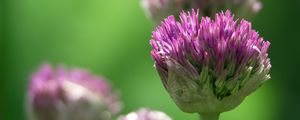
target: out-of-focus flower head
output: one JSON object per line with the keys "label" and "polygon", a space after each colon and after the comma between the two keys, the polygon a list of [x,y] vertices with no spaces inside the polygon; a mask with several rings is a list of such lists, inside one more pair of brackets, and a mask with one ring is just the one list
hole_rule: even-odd
{"label": "out-of-focus flower head", "polygon": [[29,88],[27,98],[27,103],[28,113],[29,119],[38,120],[100,120],[110,120],[112,116],[119,112],[121,105],[119,101],[118,96],[115,92],[113,92],[109,83],[102,78],[92,75],[88,71],[80,69],[75,69],[68,72],[63,66],[55,70],[48,64],[44,64],[37,72],[33,74]]}
{"label": "out-of-focus flower head", "polygon": [[138,111],[132,112],[124,116],[121,116],[117,119],[120,120],[173,120],[170,117],[163,112],[159,111],[152,110],[144,108],[139,109]]}
{"label": "out-of-focus flower head", "polygon": [[164,18],[169,15],[172,14],[176,13],[177,11],[171,3],[170,5],[170,0],[142,0],[141,3],[141,4],[144,9],[146,14],[153,22],[158,23]]}
{"label": "out-of-focus flower head", "polygon": [[180,11],[185,10],[195,9],[199,9],[199,12],[200,16],[210,16],[210,17],[214,16],[216,12],[223,10],[229,9],[229,10],[233,11],[233,13],[239,17],[244,18],[250,18],[255,14],[260,11],[262,7],[262,3],[258,0],[141,0],[142,6],[145,11],[147,15],[154,23],[158,24],[165,18],[170,15],[177,15]]}
{"label": "out-of-focus flower head", "polygon": [[177,22],[174,16],[168,16],[165,20],[152,34],[152,38],[150,42],[153,48],[151,54],[155,62],[155,66],[160,76],[164,86],[174,101],[180,109],[186,112],[210,113],[211,112],[219,113],[225,111],[231,110],[240,104],[244,98],[257,89],[262,83],[270,78],[269,71],[271,67],[267,52],[270,44],[268,41],[264,41],[255,30],[252,30],[251,23],[245,20],[235,21],[233,16],[230,11],[217,13],[214,20],[209,17],[203,17],[199,23],[198,18],[198,13],[193,10],[190,12],[182,12],[180,15],[180,22]]}

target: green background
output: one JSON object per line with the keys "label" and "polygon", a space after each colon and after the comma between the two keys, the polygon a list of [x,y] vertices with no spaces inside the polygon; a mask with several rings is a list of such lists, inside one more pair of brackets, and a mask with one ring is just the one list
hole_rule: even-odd
{"label": "green background", "polygon": [[[156,72],[153,67],[153,62],[149,53],[151,49],[149,42],[153,28],[140,6],[140,0],[1,0],[1,7],[0,11],[1,15],[1,24],[0,58],[1,62],[0,93],[0,120],[25,120],[24,109],[24,96],[30,76],[42,63],[48,62],[55,65],[64,64],[70,68],[77,67],[88,69],[96,74],[105,76],[113,84],[114,88],[120,91],[124,106],[121,114],[125,114],[144,106],[154,109],[164,111],[175,120],[197,120],[197,114],[189,114],[181,112],[172,101],[164,89]],[[253,27],[267,40],[271,41],[270,56],[272,65],[271,74],[271,80],[267,82],[263,86],[250,96],[237,108],[221,115],[221,120],[293,120],[298,118],[300,110],[300,100],[298,95],[300,90],[298,77],[299,71],[299,64],[300,24],[299,13],[300,15],[300,0],[263,0],[263,9],[252,21]]]}

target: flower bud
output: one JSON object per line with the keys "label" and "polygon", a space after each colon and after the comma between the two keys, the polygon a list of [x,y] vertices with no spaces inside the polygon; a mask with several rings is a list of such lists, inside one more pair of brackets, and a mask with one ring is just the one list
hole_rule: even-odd
{"label": "flower bud", "polygon": [[164,113],[160,111],[156,111],[143,108],[142,108],[135,112],[132,112],[124,116],[121,116],[117,119],[120,120],[172,120],[169,116]]}
{"label": "flower bud", "polygon": [[27,101],[27,105],[29,119],[36,120],[110,120],[112,116],[116,114],[120,109],[120,102],[118,101],[118,97],[111,89],[110,85],[103,79],[97,76],[93,76],[88,72],[84,70],[76,69],[69,72],[62,67],[57,70],[53,70],[50,65],[43,65],[41,69],[33,75],[31,81],[28,92]]}
{"label": "flower bud", "polygon": [[258,88],[264,82],[270,78],[269,71],[271,66],[267,51],[270,43],[259,36],[257,32],[251,28],[251,23],[245,20],[235,21],[233,16],[230,11],[217,13],[214,20],[208,17],[203,17],[198,23],[198,13],[193,10],[189,13],[183,12],[180,15],[180,22],[177,22],[174,16],[169,16],[153,33],[150,41],[152,48],[151,55],[155,62],[155,67],[157,70],[164,86],[175,103],[182,111],[192,113],[219,113],[233,109],[241,103],[243,99]]}

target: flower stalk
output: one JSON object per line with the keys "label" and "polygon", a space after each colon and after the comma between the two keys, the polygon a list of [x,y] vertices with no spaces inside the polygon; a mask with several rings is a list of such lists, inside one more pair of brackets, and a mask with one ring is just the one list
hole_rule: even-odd
{"label": "flower stalk", "polygon": [[200,120],[219,120],[220,113],[199,113],[200,117]]}

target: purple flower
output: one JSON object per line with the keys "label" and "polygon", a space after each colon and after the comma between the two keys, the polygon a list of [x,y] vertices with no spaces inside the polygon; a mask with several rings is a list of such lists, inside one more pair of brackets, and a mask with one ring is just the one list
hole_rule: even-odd
{"label": "purple flower", "polygon": [[251,23],[245,20],[235,21],[233,16],[230,11],[217,13],[214,20],[208,17],[203,17],[199,23],[198,18],[198,13],[193,10],[187,13],[183,12],[180,15],[180,22],[177,22],[173,16],[169,16],[165,20],[152,34],[152,38],[150,42],[153,48],[151,54],[155,62],[155,67],[157,70],[164,86],[174,101],[181,110],[186,112],[211,113],[218,113],[230,110],[239,105],[243,100],[247,96],[258,88],[262,83],[270,78],[269,71],[271,66],[267,51],[270,44],[268,41],[264,41],[255,30],[252,30]]}
{"label": "purple flower", "polygon": [[97,76],[94,76],[87,71],[86,70],[76,69],[68,71],[61,67],[55,70],[49,65],[45,63],[32,77],[28,92],[27,100],[28,104],[29,114],[30,119],[37,120],[100,120],[108,120],[120,110],[121,106],[116,93],[112,91],[110,84],[105,81],[104,79]]}
{"label": "purple flower", "polygon": [[210,17],[214,16],[217,11],[224,10],[228,9],[234,12],[237,16],[245,18],[249,18],[255,14],[255,13],[259,12],[262,7],[260,0],[141,0],[142,6],[144,9],[147,15],[154,23],[158,24],[166,17],[170,15],[177,15],[180,11],[185,10],[195,9],[199,9],[200,13],[198,13],[202,16],[210,16]]}
{"label": "purple flower", "polygon": [[169,116],[164,113],[160,111],[151,110],[143,108],[142,108],[135,112],[132,112],[128,114],[125,116],[121,116],[117,119],[120,120],[172,120]]}

